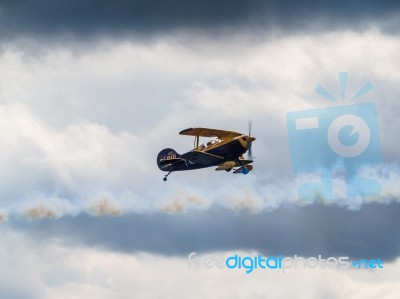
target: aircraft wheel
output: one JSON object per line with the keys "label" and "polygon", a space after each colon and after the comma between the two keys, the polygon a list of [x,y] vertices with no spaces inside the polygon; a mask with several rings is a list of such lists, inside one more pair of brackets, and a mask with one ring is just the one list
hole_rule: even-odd
{"label": "aircraft wheel", "polygon": [[242,173],[245,175],[246,175],[250,172],[249,171],[246,167],[243,167],[243,169]]}
{"label": "aircraft wheel", "polygon": [[163,181],[167,181],[167,177],[165,177],[164,176]]}

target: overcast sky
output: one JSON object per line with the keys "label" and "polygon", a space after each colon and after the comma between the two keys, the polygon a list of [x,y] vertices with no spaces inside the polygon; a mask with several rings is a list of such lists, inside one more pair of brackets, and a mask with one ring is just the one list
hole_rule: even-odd
{"label": "overcast sky", "polygon": [[[131,296],[146,298],[231,298],[266,297],[279,298],[297,295],[304,298],[397,298],[400,290],[398,280],[400,247],[398,234],[400,186],[399,154],[400,68],[399,4],[395,1],[200,1],[63,1],[0,1],[0,221],[1,241],[0,260],[4,266],[0,274],[0,296],[6,298],[125,298]],[[337,106],[314,91],[319,83],[340,99],[339,72],[349,72],[345,100],[349,99],[368,81],[374,88],[353,103],[376,102],[383,163],[363,170],[361,174],[379,181],[382,188],[381,196],[372,198],[348,198],[343,192],[344,177],[340,172],[334,179],[335,191],[333,199],[299,200],[298,189],[303,184],[319,178],[317,173],[295,175],[292,170],[285,113],[299,110]],[[183,129],[196,126],[220,128],[246,133],[249,119],[253,122],[255,169],[247,176],[218,172],[211,169],[172,174],[166,184],[156,164],[157,152],[169,146],[181,154],[191,149],[194,140],[177,134]],[[246,277],[235,272],[201,269],[187,269],[187,255],[193,251],[210,254],[260,253],[265,255],[348,256],[353,259],[382,258],[386,268],[380,272],[334,270],[296,271],[286,276],[264,273]],[[214,292],[203,291],[204,284]]]}

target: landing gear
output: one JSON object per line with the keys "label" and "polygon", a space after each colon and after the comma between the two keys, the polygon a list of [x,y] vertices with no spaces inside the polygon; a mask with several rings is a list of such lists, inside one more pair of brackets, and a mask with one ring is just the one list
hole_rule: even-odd
{"label": "landing gear", "polygon": [[244,165],[243,164],[240,160],[240,159],[237,160],[241,166],[242,170],[242,174],[245,175],[247,175],[248,174],[250,170]]}
{"label": "landing gear", "polygon": [[167,177],[171,174],[172,171],[169,171],[167,175],[164,176],[163,180],[164,182],[167,181]]}

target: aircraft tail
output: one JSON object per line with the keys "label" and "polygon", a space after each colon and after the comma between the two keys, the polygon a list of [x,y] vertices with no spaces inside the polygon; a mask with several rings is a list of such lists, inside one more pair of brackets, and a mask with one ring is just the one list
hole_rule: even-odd
{"label": "aircraft tail", "polygon": [[174,149],[168,148],[164,148],[166,149],[161,150],[158,155],[157,158],[157,164],[160,170],[166,171],[170,171],[171,165],[173,163],[182,160],[181,155],[179,155]]}

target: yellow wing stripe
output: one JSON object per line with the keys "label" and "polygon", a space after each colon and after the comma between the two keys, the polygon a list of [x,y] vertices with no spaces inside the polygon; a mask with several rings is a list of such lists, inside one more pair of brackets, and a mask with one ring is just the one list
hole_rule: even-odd
{"label": "yellow wing stripe", "polygon": [[184,130],[183,130],[178,134],[182,135],[193,136],[207,137],[211,138],[212,137],[216,137],[222,140],[236,137],[244,135],[242,134],[237,132],[224,130],[220,130],[207,128],[189,128]]}

